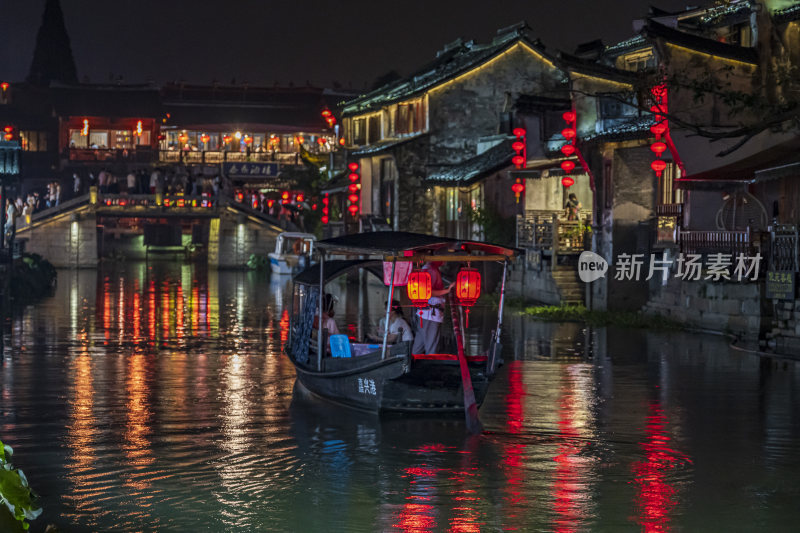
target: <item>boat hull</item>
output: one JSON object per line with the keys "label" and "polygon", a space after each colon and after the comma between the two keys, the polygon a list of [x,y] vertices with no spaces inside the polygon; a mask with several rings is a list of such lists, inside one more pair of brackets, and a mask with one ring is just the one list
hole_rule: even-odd
{"label": "boat hull", "polygon": [[[318,372],[296,364],[297,378],[305,389],[322,398],[342,405],[377,413],[445,413],[464,414],[464,397],[458,361],[414,361],[402,356],[389,359],[383,364],[366,364],[362,366],[355,363],[348,372]],[[485,373],[485,365],[471,363],[470,371],[476,401],[479,407],[484,400],[490,380]]]}

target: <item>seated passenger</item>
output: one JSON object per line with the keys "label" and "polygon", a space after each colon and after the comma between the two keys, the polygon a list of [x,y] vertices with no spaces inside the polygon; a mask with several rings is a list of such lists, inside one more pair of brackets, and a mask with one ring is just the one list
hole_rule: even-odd
{"label": "seated passenger", "polygon": [[[413,342],[414,336],[408,323],[405,321],[402,308],[398,300],[393,300],[389,315],[389,333],[387,337],[387,343],[392,344],[405,341]],[[385,329],[385,317],[380,319],[378,327],[377,334],[373,337],[377,342],[382,342]]]}

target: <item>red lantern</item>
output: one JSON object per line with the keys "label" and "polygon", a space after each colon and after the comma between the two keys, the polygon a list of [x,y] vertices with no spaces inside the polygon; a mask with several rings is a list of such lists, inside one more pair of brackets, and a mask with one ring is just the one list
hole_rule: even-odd
{"label": "red lantern", "polygon": [[322,213],[325,215],[328,215],[329,213],[329,208],[326,206],[325,205],[322,209]]}
{"label": "red lantern", "polygon": [[201,137],[201,142],[206,143],[210,140],[210,136],[207,134],[202,134]]}
{"label": "red lantern", "polygon": [[351,194],[347,197],[350,202],[355,204],[356,203],[359,201],[359,195],[357,194]]}
{"label": "red lantern", "polygon": [[360,177],[359,174],[355,173],[350,173],[348,176],[349,180],[354,183],[359,180]]}
{"label": "red lantern", "polygon": [[321,218],[322,223],[324,224],[328,224],[329,220],[329,218],[327,215],[323,215]]}
{"label": "red lantern", "polygon": [[523,128],[513,128],[512,132],[514,136],[521,138],[525,137],[527,131]]}
{"label": "red lantern", "polygon": [[301,193],[300,193],[296,195],[296,202],[303,202],[304,200],[304,195]]}
{"label": "red lantern", "polygon": [[322,201],[323,205],[328,206],[329,204],[329,199],[327,193],[326,194]]}
{"label": "red lantern", "polygon": [[458,272],[456,284],[456,295],[461,306],[466,308],[466,327],[469,327],[468,323],[469,307],[473,306],[480,296],[481,284],[481,276],[479,270],[469,267],[465,267]]}
{"label": "red lantern", "polygon": [[237,200],[238,202],[242,202],[243,200],[243,193],[239,192],[236,195]]}
{"label": "red lantern", "polygon": [[358,184],[354,183],[350,183],[352,184],[348,185],[348,189],[350,193],[355,193],[357,192],[359,187]]}
{"label": "red lantern", "polygon": [[566,161],[562,161],[560,165],[563,171],[567,173],[571,172],[575,167],[575,163],[574,162],[569,160],[564,160]]}
{"label": "red lantern", "polygon": [[355,172],[359,167],[358,163],[354,162],[352,162],[348,164],[348,168],[352,171],[350,172]]}
{"label": "red lantern", "polygon": [[6,91],[9,87],[10,86],[8,82],[3,82],[1,83],[0,84],[0,89],[2,89],[2,91]]}
{"label": "red lantern", "polygon": [[267,202],[267,206],[270,210],[272,208],[274,204],[274,200],[270,199]]}
{"label": "red lantern", "polygon": [[574,122],[576,119],[576,113],[573,111],[567,111],[562,114],[562,118],[567,122],[570,123]]}
{"label": "red lantern", "polygon": [[329,110],[328,109],[324,109],[321,113],[322,116],[326,118],[332,116],[332,112]]}
{"label": "red lantern", "polygon": [[561,180],[562,185],[566,188],[571,187],[574,183],[574,179],[570,176],[563,176]]}
{"label": "red lantern", "polygon": [[342,146],[345,146],[346,144],[345,138],[343,137],[342,136],[339,140],[339,144]]}
{"label": "red lantern", "polygon": [[517,178],[515,183],[513,184],[511,188],[515,195],[516,201],[518,204],[521,193],[524,191],[524,186],[521,182],[521,178]]}
{"label": "red lantern", "polygon": [[[430,273],[424,270],[418,269],[414,269],[409,275],[407,285],[407,295],[413,306],[420,308],[427,307],[432,294],[432,281]],[[420,316],[420,326],[422,326],[422,319]]]}
{"label": "red lantern", "polygon": [[525,148],[525,144],[521,141],[516,141],[512,144],[512,148],[515,152],[519,152],[521,151]]}
{"label": "red lantern", "polygon": [[656,153],[659,158],[662,154],[667,148],[666,144],[662,142],[659,141],[654,143],[651,146],[651,150],[655,153]]}
{"label": "red lantern", "polygon": [[576,137],[576,133],[575,129],[570,128],[566,128],[561,132],[563,137],[568,140],[570,140]]}
{"label": "red lantern", "polygon": [[516,155],[512,157],[512,163],[518,168],[520,168],[525,162],[525,158],[520,155]]}
{"label": "red lantern", "polygon": [[661,137],[666,131],[667,130],[667,126],[664,122],[659,122],[650,127],[650,131],[655,135],[657,139]]}
{"label": "red lantern", "polygon": [[223,136],[223,142],[226,144],[230,143],[232,139],[231,135],[227,135],[227,134]]}
{"label": "red lantern", "polygon": [[667,165],[666,162],[660,159],[656,159],[658,160],[654,160],[651,164],[651,167],[656,173],[658,177],[661,177],[662,172],[664,171]]}
{"label": "red lantern", "polygon": [[359,209],[358,205],[354,204],[353,204],[348,207],[348,209],[352,216],[356,216],[357,213]]}
{"label": "red lantern", "polygon": [[574,154],[576,150],[574,145],[570,144],[565,144],[560,149],[563,154],[568,157]]}

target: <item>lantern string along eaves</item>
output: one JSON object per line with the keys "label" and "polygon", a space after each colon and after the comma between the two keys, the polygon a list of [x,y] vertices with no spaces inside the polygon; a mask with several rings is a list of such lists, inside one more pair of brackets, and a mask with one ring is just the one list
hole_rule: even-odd
{"label": "lantern string along eaves", "polygon": [[321,222],[324,224],[329,224],[329,197],[327,192],[322,199],[322,206],[323,204],[322,211]]}
{"label": "lantern string along eaves", "polygon": [[[527,159],[526,142],[526,130],[523,128],[514,128],[513,133],[517,138],[511,145],[516,154],[512,158],[512,162],[517,169],[525,169]],[[516,202],[519,204],[520,196],[524,191],[525,187],[521,178],[516,178],[516,179],[511,188],[515,195]]]}
{"label": "lantern string along eaves", "polygon": [[659,179],[663,172],[666,168],[667,164],[662,158],[662,154],[667,150],[667,145],[661,138],[666,139],[669,131],[668,124],[665,114],[667,111],[667,89],[665,84],[654,86],[651,90],[655,104],[651,107],[654,117],[654,123],[650,128],[651,132],[655,135],[655,140],[651,146],[651,150],[655,153],[657,158],[651,163],[651,167]]}
{"label": "lantern string along eaves", "polygon": [[360,203],[360,182],[359,184],[360,176],[358,172],[359,166],[357,162],[351,162],[348,166],[350,172],[348,176],[351,183],[348,187],[349,194],[348,199],[349,204],[348,209],[352,216],[357,217],[360,210],[359,201]]}
{"label": "lantern string along eaves", "polygon": [[[566,139],[566,143],[561,147],[561,151],[566,157],[570,157],[577,152],[575,146],[577,135],[576,120],[577,116],[574,110],[563,112],[562,117],[568,125],[562,132],[562,136]],[[561,180],[562,185],[567,188],[573,185],[575,181],[569,174],[575,167],[574,161],[566,158],[560,165],[565,174]]]}

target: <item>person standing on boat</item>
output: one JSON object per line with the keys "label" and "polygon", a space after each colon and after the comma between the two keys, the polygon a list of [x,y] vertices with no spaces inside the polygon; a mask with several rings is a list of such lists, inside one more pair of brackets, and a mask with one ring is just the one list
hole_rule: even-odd
{"label": "person standing on boat", "polygon": [[[414,341],[414,336],[408,323],[404,319],[402,307],[398,300],[393,300],[390,310],[389,317],[389,332],[387,338],[387,342],[391,344],[398,342]],[[374,340],[382,341],[385,330],[386,320],[384,316],[379,322],[377,335]]]}
{"label": "person standing on boat", "polygon": [[334,308],[334,298],[330,293],[326,293],[323,298],[323,308],[322,329],[328,329],[328,335],[339,335],[339,330],[333,317],[335,313]]}
{"label": "person standing on boat", "polygon": [[439,261],[431,261],[424,265],[423,270],[429,272],[431,276],[431,297],[428,301],[428,307],[422,309],[417,312],[422,324],[415,337],[411,353],[422,354],[431,354],[437,352],[440,338],[440,330],[444,317],[444,307],[445,301],[443,297],[452,289],[452,283],[445,288],[442,279],[439,269],[443,263]]}

